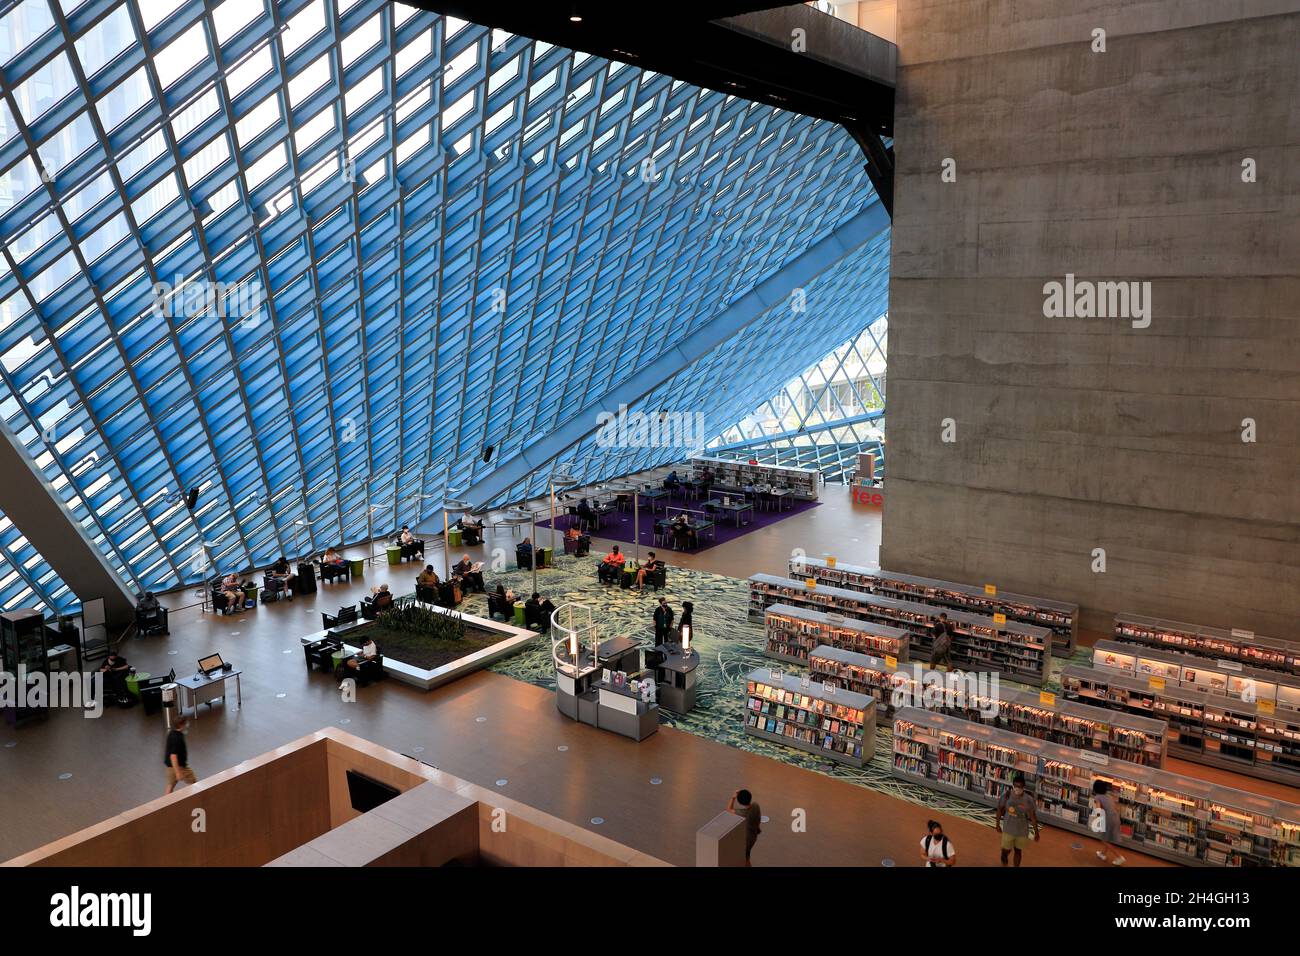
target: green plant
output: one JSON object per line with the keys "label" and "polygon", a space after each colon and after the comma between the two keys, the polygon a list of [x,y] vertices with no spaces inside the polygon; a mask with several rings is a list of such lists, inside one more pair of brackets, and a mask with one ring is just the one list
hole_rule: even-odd
{"label": "green plant", "polygon": [[391,631],[410,634],[433,640],[459,641],[465,637],[465,623],[458,613],[441,613],[414,603],[394,606],[377,614],[377,624]]}

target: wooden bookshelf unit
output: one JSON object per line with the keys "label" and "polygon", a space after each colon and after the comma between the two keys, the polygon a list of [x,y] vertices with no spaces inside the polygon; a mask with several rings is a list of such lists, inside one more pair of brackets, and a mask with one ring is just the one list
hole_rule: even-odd
{"label": "wooden bookshelf unit", "polygon": [[1045,627],[1053,631],[1053,654],[1062,657],[1069,656],[1076,648],[1079,605],[997,590],[994,594],[987,593],[986,586],[969,585],[836,562],[833,567],[826,559],[797,557],[790,560],[789,569],[791,577],[797,579],[813,578],[819,583],[850,590],[856,590],[990,616],[996,613],[1005,614],[1008,620]]}
{"label": "wooden bookshelf unit", "polygon": [[869,762],[874,755],[876,732],[875,701],[872,697],[826,687],[811,681],[763,668],[747,674],[747,692],[744,719],[746,733],[782,745],[805,751],[828,760],[860,767]]}
{"label": "wooden bookshelf unit", "polygon": [[894,775],[988,806],[995,806],[1016,771],[1022,772],[1036,797],[1041,822],[1088,835],[1088,803],[1094,779],[1109,781],[1121,814],[1121,843],[1141,852],[1190,865],[1223,866],[1300,866],[1300,805],[1270,799],[1161,770],[1031,738],[957,718],[908,707],[894,713]]}
{"label": "wooden bookshelf unit", "polygon": [[952,655],[955,666],[972,670],[995,671],[1005,679],[1041,687],[1047,679],[1051,654],[1051,632],[1045,628],[1011,621],[999,624],[989,617],[857,591],[811,585],[803,581],[763,574],[750,576],[749,618],[761,618],[772,604],[780,604],[838,614],[844,617],[900,628],[910,633],[909,654],[912,659],[929,660],[933,641],[933,623],[941,613],[946,613],[956,632],[952,642]]}
{"label": "wooden bookshelf unit", "polygon": [[897,627],[845,618],[839,615],[777,603],[767,608],[765,614],[766,635],[765,656],[796,664],[807,666],[809,652],[821,644],[864,653],[872,653],[905,661],[909,659],[910,633]]}
{"label": "wooden bookshelf unit", "polygon": [[1155,767],[1163,766],[1168,726],[1163,720],[1121,713],[1047,694],[998,687],[996,697],[953,683],[918,688],[913,666],[892,667],[882,658],[827,646],[813,649],[807,662],[812,679],[876,698],[878,714],[891,716],[896,692],[908,707],[923,701],[925,708],[1041,739]]}
{"label": "wooden bookshelf unit", "polygon": [[1130,614],[1116,615],[1113,637],[1116,641],[1190,654],[1215,660],[1236,661],[1246,666],[1280,671],[1300,677],[1300,643],[1259,636],[1249,631],[1227,630],[1176,622]]}

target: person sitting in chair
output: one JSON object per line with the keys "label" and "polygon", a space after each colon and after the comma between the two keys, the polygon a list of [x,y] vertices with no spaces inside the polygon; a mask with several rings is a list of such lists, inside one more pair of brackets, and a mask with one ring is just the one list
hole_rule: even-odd
{"label": "person sitting in chair", "polygon": [[578,557],[586,556],[589,552],[590,544],[590,537],[582,532],[575,526],[570,526],[565,533],[565,541],[573,543],[573,554]]}
{"label": "person sitting in chair", "polygon": [[457,520],[456,525],[462,532],[462,540],[465,545],[481,544],[483,524],[481,520],[476,520],[466,514]]}
{"label": "person sitting in chair", "polygon": [[268,581],[274,585],[274,591],[284,590],[291,601],[293,597],[293,584],[294,576],[291,571],[289,563],[283,555],[271,568],[267,573]]}
{"label": "person sitting in chair", "polygon": [[533,555],[533,546],[530,537],[525,537],[517,547],[517,557],[522,567],[526,558],[529,567],[531,567]]}
{"label": "person sitting in chair", "polygon": [[690,525],[689,515],[683,513],[676,516],[672,521],[669,528],[673,541],[674,547],[680,549],[687,549],[696,547],[698,543],[697,533]]}
{"label": "person sitting in chair", "polygon": [[410,531],[409,526],[403,525],[399,535],[399,540],[402,545],[406,546],[413,545],[416,541],[416,540],[412,532]]}
{"label": "person sitting in chair", "polygon": [[232,573],[224,577],[219,586],[219,592],[226,600],[225,611],[237,611],[243,608],[245,597],[243,586],[238,574]]}
{"label": "person sitting in chair", "polygon": [[598,578],[605,583],[616,583],[621,573],[626,560],[618,545],[614,545],[611,550],[604,558],[598,570]]}
{"label": "person sitting in chair", "polygon": [[393,597],[387,583],[384,583],[372,588],[372,592],[371,601],[376,611],[384,609],[391,606],[393,602]]}
{"label": "person sitting in chair", "polygon": [[647,562],[637,570],[635,586],[637,590],[643,590],[644,582],[648,574],[654,574],[662,567],[662,563],[658,561],[654,551],[648,552]]}
{"label": "person sitting in chair", "polygon": [[538,630],[544,632],[549,630],[551,621],[551,614],[555,608],[554,604],[548,599],[543,600],[538,592],[534,592],[530,598],[525,604],[525,622],[527,627],[531,628],[536,626]]}
{"label": "person sitting in chair", "polygon": [[359,652],[346,660],[340,668],[340,682],[352,672],[358,671],[364,661],[373,660],[379,653],[378,648],[372,637],[366,637]]}
{"label": "person sitting in chair", "polygon": [[151,615],[159,611],[160,605],[156,597],[149,591],[145,591],[136,602],[136,610],[141,613]]}
{"label": "person sitting in chair", "polygon": [[115,698],[123,697],[127,694],[126,679],[130,671],[130,667],[125,657],[115,652],[111,652],[98,670],[103,675],[105,693]]}
{"label": "person sitting in chair", "polygon": [[495,619],[499,613],[502,620],[507,620],[512,612],[513,608],[513,596],[507,592],[502,584],[498,584],[496,588],[489,596],[489,616]]}
{"label": "person sitting in chair", "polygon": [[340,568],[344,567],[346,563],[340,553],[333,547],[329,547],[325,552],[322,558],[322,564],[329,565]]}
{"label": "person sitting in chair", "polygon": [[468,554],[464,554],[459,562],[453,566],[453,570],[462,580],[462,589],[468,591],[485,592],[486,588],[480,566],[476,566]]}
{"label": "person sitting in chair", "polygon": [[674,492],[676,491],[680,484],[680,478],[674,468],[664,480],[664,488]]}
{"label": "person sitting in chair", "polygon": [[416,582],[417,586],[426,587],[436,587],[441,583],[441,579],[434,569],[433,565],[429,564],[417,576]]}

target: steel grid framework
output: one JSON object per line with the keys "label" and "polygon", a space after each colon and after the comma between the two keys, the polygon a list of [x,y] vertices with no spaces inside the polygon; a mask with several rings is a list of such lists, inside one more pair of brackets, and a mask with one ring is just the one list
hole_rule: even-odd
{"label": "steel grid framework", "polygon": [[[837,126],[674,81],[665,76],[380,0],[116,0],[0,2],[0,408],[33,461],[125,582],[160,591],[210,574],[385,533],[491,471],[480,451],[508,455],[696,331],[808,247],[876,201],[852,139]],[[719,430],[883,303],[887,231],[818,281],[815,315],[776,310],[729,347],[717,349],[655,388],[638,407],[699,410]],[[0,525],[0,601],[33,596],[59,609],[76,600],[10,524]],[[600,472],[619,473],[672,456],[670,448],[601,449]],[[225,315],[221,290],[236,290],[251,307]],[[521,497],[546,481],[533,474],[498,498]],[[178,492],[201,489],[192,513]],[[581,444],[556,453],[591,455]]]}

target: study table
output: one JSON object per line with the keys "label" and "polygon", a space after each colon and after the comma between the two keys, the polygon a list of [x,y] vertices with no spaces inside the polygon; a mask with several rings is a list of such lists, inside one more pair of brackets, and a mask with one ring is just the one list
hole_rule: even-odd
{"label": "study table", "polygon": [[691,547],[698,546],[699,537],[703,533],[707,533],[716,541],[716,527],[713,521],[694,520],[684,524],[675,523],[673,519],[664,519],[657,520],[655,527],[655,535],[662,535],[668,539],[668,544],[677,551],[674,530],[679,527],[689,530],[694,541]]}
{"label": "study table", "polygon": [[705,509],[727,514],[731,516],[737,528],[741,526],[741,516],[744,512],[748,511],[752,521],[754,513],[753,505],[748,502],[725,502],[713,500],[704,503]]}
{"label": "study table", "polygon": [[219,671],[210,676],[201,673],[177,678],[176,682],[182,691],[181,709],[193,708],[194,716],[198,720],[198,708],[200,704],[210,704],[214,700],[227,697],[226,685],[232,678],[235,682],[238,706],[242,707],[242,689],[240,681],[241,670],[233,668],[229,670]]}

